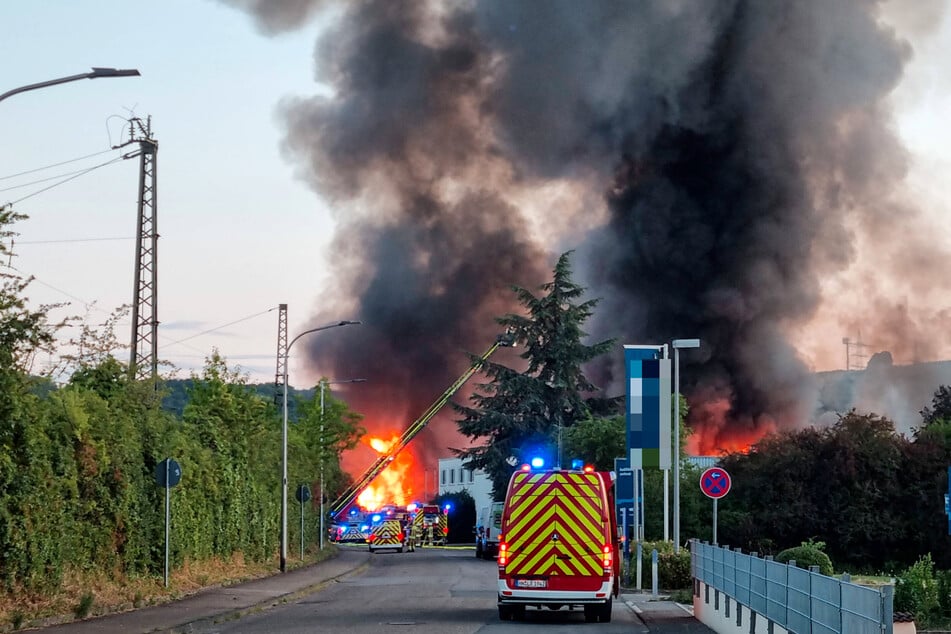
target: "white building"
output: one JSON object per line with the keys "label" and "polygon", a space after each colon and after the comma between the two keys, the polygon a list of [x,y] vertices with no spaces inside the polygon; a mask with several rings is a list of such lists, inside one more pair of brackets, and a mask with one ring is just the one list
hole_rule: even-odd
{"label": "white building", "polygon": [[475,509],[477,517],[481,509],[489,507],[492,501],[492,481],[482,470],[470,470],[463,467],[463,458],[446,458],[438,460],[438,491],[440,495],[456,493],[465,490],[472,496],[475,502]]}

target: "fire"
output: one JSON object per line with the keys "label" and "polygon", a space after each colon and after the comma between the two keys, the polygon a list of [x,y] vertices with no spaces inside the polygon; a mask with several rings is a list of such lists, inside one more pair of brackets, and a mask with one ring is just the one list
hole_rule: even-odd
{"label": "fire", "polygon": [[729,402],[723,397],[696,404],[691,414],[691,422],[694,432],[687,441],[687,453],[693,455],[720,455],[728,453],[748,453],[754,445],[765,437],[777,431],[777,426],[774,420],[765,416],[752,420],[740,421],[731,419]]}
{"label": "fire", "polygon": [[[411,502],[414,491],[412,484],[412,472],[415,460],[410,450],[407,446],[395,456],[391,458],[389,464],[357,498],[358,505],[369,510],[375,510],[386,504],[405,505]],[[369,437],[364,439],[364,443],[373,449],[380,456],[386,455],[399,441],[399,434],[391,434],[389,439],[380,437]]]}

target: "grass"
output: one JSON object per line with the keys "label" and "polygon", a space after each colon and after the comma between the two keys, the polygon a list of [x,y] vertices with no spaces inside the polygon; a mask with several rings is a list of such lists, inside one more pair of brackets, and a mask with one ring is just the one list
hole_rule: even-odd
{"label": "grass", "polygon": [[[0,595],[0,629],[41,626],[165,603],[193,594],[207,587],[225,586],[278,573],[278,559],[260,562],[247,561],[240,553],[229,558],[187,562],[169,572],[169,588],[165,587],[162,573],[155,576],[129,576],[113,572],[71,570],[65,573],[59,588],[45,593],[27,592],[22,587]],[[319,552],[307,553],[303,562],[296,558],[288,558],[287,567],[292,569],[312,564],[330,557],[336,552],[336,547],[330,546]]]}

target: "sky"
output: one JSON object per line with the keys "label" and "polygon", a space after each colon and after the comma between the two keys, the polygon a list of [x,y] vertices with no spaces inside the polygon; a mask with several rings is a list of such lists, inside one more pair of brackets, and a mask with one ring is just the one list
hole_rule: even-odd
{"label": "sky", "polygon": [[[132,304],[139,163],[137,158],[119,161],[32,196],[61,178],[10,189],[16,186],[93,167],[120,155],[110,147],[128,140],[127,118],[150,117],[157,144],[159,358],[174,365],[182,378],[201,368],[214,347],[255,381],[273,381],[276,367],[278,304],[287,303],[291,334],[312,325],[306,319],[321,298],[323,249],[333,230],[322,201],[294,176],[294,167],[282,158],[275,109],[283,97],[320,91],[313,79],[313,30],[271,39],[258,34],[248,15],[213,1],[175,0],[158,3],[52,1],[2,4],[0,18],[7,36],[0,43],[4,67],[0,91],[90,71],[90,67],[137,68],[141,77],[82,80],[14,95],[0,103],[0,179],[0,200],[30,217],[17,225],[12,265],[19,274],[36,276],[27,293],[33,304],[69,303],[53,316],[78,315],[92,325],[101,324],[118,306]],[[16,178],[8,176],[98,153],[104,154]],[[131,320],[121,320],[116,337],[125,345],[131,340]],[[68,327],[61,334],[67,340],[77,329]],[[39,358],[37,365],[54,363],[55,359]],[[128,350],[116,354],[127,361]]]}
{"label": "sky", "polygon": [[[88,71],[93,66],[139,69],[141,77],[85,80],[18,94],[0,103],[0,203],[14,202],[14,209],[30,217],[16,226],[15,257],[3,264],[35,279],[27,293],[33,304],[68,303],[53,316],[79,315],[91,325],[102,323],[119,305],[132,304],[139,160],[119,161],[37,194],[68,175],[118,157],[111,147],[128,139],[128,117],[151,117],[154,138],[158,141],[158,257],[159,355],[185,377],[201,368],[213,348],[257,383],[275,380],[278,304],[287,303],[290,336],[321,324],[312,320],[322,305],[334,304],[328,246],[337,228],[323,200],[298,174],[300,167],[280,150],[284,132],[275,112],[286,99],[327,93],[328,88],[316,83],[313,48],[323,20],[280,35],[263,35],[249,14],[213,0],[166,0],[160,3],[45,1],[0,4],[0,59],[5,60],[0,91]],[[888,12],[900,33],[911,41],[915,54],[894,96],[898,130],[913,159],[907,185],[936,217],[948,214],[951,128],[945,121],[951,109],[951,85],[944,63],[951,50],[951,23],[945,10],[932,13],[933,20],[910,21],[895,1]],[[824,343],[800,347],[812,369],[835,369],[846,360],[844,347]],[[304,388],[317,380],[316,370],[292,351],[289,384]],[[132,337],[129,318],[122,320],[115,335],[123,344]],[[98,153],[88,159],[16,177],[10,176]],[[951,358],[951,350],[938,350],[928,357]],[[56,364],[55,358],[40,357],[37,366]],[[60,337],[67,340],[76,329],[66,328]],[[835,342],[850,333],[834,332]]]}

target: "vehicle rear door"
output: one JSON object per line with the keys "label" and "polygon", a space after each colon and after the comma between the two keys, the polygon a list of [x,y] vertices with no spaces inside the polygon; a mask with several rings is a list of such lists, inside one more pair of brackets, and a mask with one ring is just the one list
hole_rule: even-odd
{"label": "vehicle rear door", "polygon": [[509,545],[509,562],[505,572],[515,578],[515,587],[546,588],[553,590],[595,590],[600,588],[603,574],[602,551],[605,540],[605,517],[601,482],[597,474],[549,472],[545,473],[526,473],[516,481],[509,504],[505,538]]}

